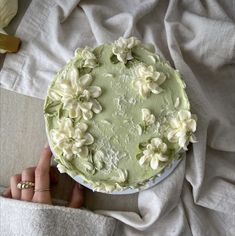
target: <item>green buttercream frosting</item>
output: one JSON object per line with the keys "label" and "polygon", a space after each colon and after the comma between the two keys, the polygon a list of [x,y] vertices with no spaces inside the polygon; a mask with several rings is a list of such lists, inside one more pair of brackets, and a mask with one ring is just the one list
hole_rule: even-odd
{"label": "green buttercream frosting", "polygon": [[185,90],[185,85],[178,71],[174,70],[168,63],[153,52],[153,47],[143,44],[133,37],[128,39],[120,39],[111,44],[105,44],[93,49],[77,49],[74,58],[58,72],[49,88],[44,107],[44,112],[48,139],[58,165],[59,170],[73,176],[79,175],[97,191],[110,192],[130,188],[137,188],[145,183],[150,179],[161,173],[173,160],[179,158],[180,154],[186,149],[189,142],[195,142],[193,133],[196,128],[195,116],[191,115],[189,102]]}

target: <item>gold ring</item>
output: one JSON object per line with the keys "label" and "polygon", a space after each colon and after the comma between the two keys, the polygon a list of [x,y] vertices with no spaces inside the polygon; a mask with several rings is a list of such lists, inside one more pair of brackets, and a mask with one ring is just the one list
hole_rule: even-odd
{"label": "gold ring", "polygon": [[50,191],[49,187],[48,189],[34,189],[34,192],[41,192]]}
{"label": "gold ring", "polygon": [[34,182],[28,181],[22,181],[17,184],[17,188],[22,190],[23,189],[27,189],[34,188],[35,184]]}

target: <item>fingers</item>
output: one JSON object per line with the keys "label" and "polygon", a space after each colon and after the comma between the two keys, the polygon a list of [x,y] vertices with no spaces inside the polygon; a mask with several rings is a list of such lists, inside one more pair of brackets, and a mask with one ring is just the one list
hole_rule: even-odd
{"label": "fingers", "polygon": [[83,205],[84,201],[84,190],[83,186],[79,185],[81,184],[76,183],[73,189],[72,196],[71,195],[71,200],[68,206],[72,208],[79,208]]}
{"label": "fingers", "polygon": [[[33,167],[25,169],[22,173],[22,181],[27,181],[34,182],[35,176],[35,167]],[[34,189],[32,188],[28,188],[30,189],[22,189],[21,192],[21,200],[27,201],[31,201],[33,197],[34,193]]]}
{"label": "fingers", "polygon": [[11,192],[11,188],[9,186],[2,194],[3,197],[8,198],[12,198]]}
{"label": "fingers", "polygon": [[17,175],[12,176],[10,180],[10,185],[12,197],[14,199],[20,199],[21,197],[21,193],[20,189],[17,188],[17,184],[21,181],[21,174],[17,174]]}
{"label": "fingers", "polygon": [[36,202],[42,203],[51,204],[51,198],[50,191],[37,191],[38,190],[42,190],[49,189],[50,185],[50,180],[49,173],[50,169],[51,153],[49,146],[48,146],[43,149],[43,150],[38,164],[35,170],[35,189],[36,191],[33,198],[33,201]]}
{"label": "fingers", "polygon": [[59,171],[58,170],[55,166],[51,166],[50,169],[50,181],[51,185],[57,184],[59,180]]}

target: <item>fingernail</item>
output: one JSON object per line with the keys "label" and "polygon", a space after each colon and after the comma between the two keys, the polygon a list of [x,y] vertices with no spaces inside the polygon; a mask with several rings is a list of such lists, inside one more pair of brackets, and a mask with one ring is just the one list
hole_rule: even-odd
{"label": "fingernail", "polygon": [[44,146],[45,150],[47,148],[49,148],[49,144],[47,143],[46,142]]}

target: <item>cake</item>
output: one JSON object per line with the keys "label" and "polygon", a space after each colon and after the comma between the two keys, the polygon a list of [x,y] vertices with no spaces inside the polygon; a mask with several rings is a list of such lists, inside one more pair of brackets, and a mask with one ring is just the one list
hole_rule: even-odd
{"label": "cake", "polygon": [[149,180],[159,175],[186,151],[189,142],[195,142],[196,116],[191,114],[189,101],[185,91],[185,85],[179,72],[171,67],[167,61],[163,59],[156,53],[152,45],[143,43],[134,36],[126,39],[122,37],[112,43],[101,45],[93,49],[87,47],[77,49],[74,56],[56,75],[49,87],[44,106],[44,114],[48,139],[60,172],[68,174],[72,177],[79,176],[92,187],[94,191],[107,192],[121,191],[130,188],[138,188],[145,185]]}

